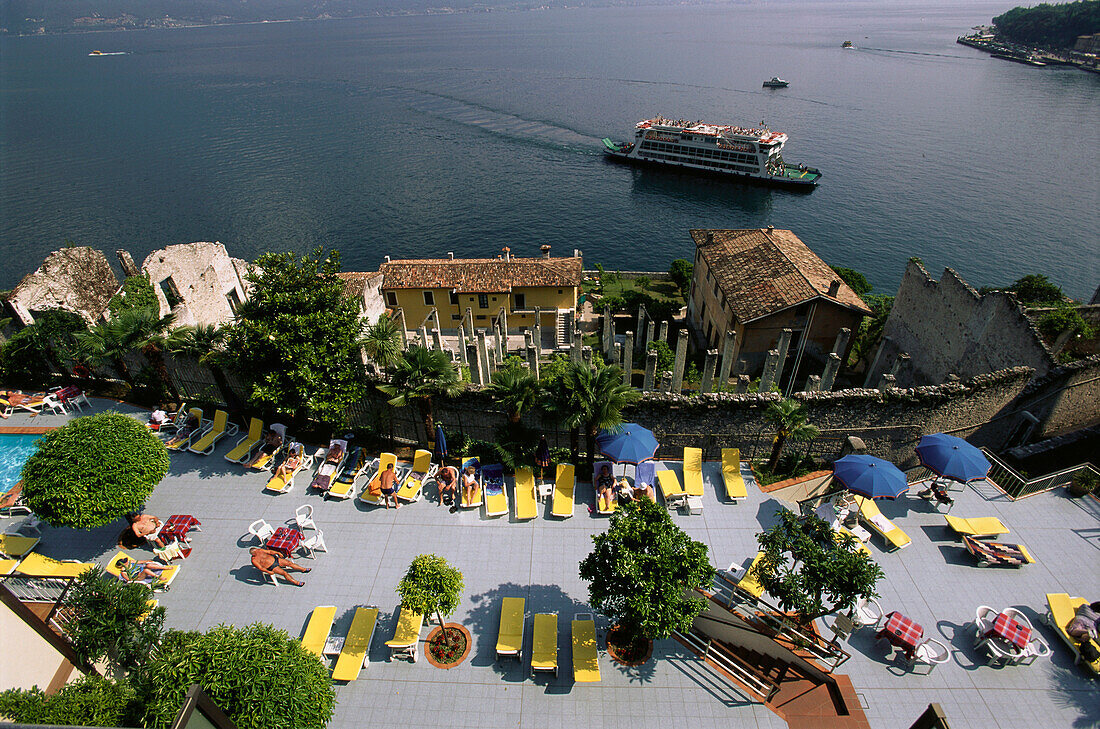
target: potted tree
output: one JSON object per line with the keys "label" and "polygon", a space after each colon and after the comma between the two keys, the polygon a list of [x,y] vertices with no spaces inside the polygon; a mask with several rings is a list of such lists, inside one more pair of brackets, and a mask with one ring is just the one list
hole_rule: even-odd
{"label": "potted tree", "polygon": [[1083,469],[1076,474],[1068,488],[1070,495],[1077,499],[1095,491],[1100,481],[1095,473],[1087,469]]}
{"label": "potted tree", "polygon": [[464,587],[463,574],[441,557],[431,554],[424,554],[415,557],[396,590],[401,598],[402,607],[423,615],[435,615],[439,626],[428,635],[426,652],[429,662],[438,667],[449,668],[460,664],[467,656],[471,647],[470,632],[460,625],[444,622],[444,618],[450,616],[457,607]]}
{"label": "potted tree", "polygon": [[612,517],[608,531],[592,537],[595,547],[592,553],[580,563],[580,576],[589,582],[590,606],[612,619],[614,626],[607,636],[609,654],[619,662],[636,665],[650,658],[653,640],[666,638],[674,631],[686,631],[704,607],[704,601],[693,593],[694,589],[708,584],[714,573],[705,544],[693,540],[673,523],[667,511],[648,498],[624,504]]}

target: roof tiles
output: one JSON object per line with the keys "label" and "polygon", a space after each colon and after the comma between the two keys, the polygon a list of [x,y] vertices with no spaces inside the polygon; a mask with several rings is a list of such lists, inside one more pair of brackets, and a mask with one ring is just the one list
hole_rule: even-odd
{"label": "roof tiles", "polygon": [[[847,308],[870,313],[869,309],[854,291],[822,260],[816,255],[791,231],[774,229],[706,230],[690,230],[694,241],[718,282],[719,287],[738,319],[743,322],[749,322],[820,296]],[[840,280],[839,289],[834,297],[829,295],[830,284]]]}
{"label": "roof tiles", "polygon": [[508,292],[517,287],[578,287],[583,280],[582,259],[578,257],[560,258],[423,259],[409,260],[397,260],[382,264],[383,289],[451,289],[461,293],[493,293]]}

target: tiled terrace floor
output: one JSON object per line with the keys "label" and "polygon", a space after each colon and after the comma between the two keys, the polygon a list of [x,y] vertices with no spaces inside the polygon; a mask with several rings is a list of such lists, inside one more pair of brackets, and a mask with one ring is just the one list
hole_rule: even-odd
{"label": "tiled terrace floor", "polygon": [[[469,512],[453,514],[436,504],[433,486],[424,500],[396,511],[364,506],[358,500],[326,502],[304,493],[309,479],[303,476],[289,495],[264,494],[265,474],[248,473],[222,459],[232,443],[227,437],[212,456],[174,455],[171,471],[149,500],[148,511],[161,516],[185,512],[201,519],[203,532],[194,535],[194,552],[170,592],[162,595],[169,627],[200,630],[221,623],[267,622],[300,636],[313,606],[337,605],[336,635],[346,630],[356,605],[376,604],[382,610],[368,665],[358,681],[338,687],[338,708],[331,727],[630,727],[705,726],[784,727],[784,721],[714,674],[673,640],[658,643],[653,661],[638,669],[619,668],[601,653],[601,684],[573,684],[568,622],[573,612],[588,611],[586,586],[578,577],[577,563],[591,550],[591,535],[606,529],[606,519],[588,514],[592,487],[578,483],[575,517],[557,521],[545,513],[526,523]],[[885,553],[877,536],[870,547],[888,576],[880,585],[884,610],[900,610],[925,626],[925,633],[951,646],[952,660],[929,675],[917,675],[886,661],[870,630],[857,631],[848,645],[853,657],[839,670],[850,675],[873,728],[908,727],[930,701],[942,704],[953,728],[1086,727],[1100,724],[1100,684],[1082,674],[1052,630],[1041,624],[1046,591],[1100,598],[1100,504],[1093,500],[1071,500],[1061,490],[1013,502],[985,483],[960,493],[952,513],[959,516],[997,516],[1011,529],[1010,540],[1025,543],[1038,563],[1019,569],[978,569],[944,527],[942,516],[917,497],[881,503],[881,510],[912,537],[912,544],[901,552]],[[413,556],[426,551],[441,554],[464,572],[467,591],[453,619],[470,628],[476,645],[465,664],[446,672],[426,663],[386,662],[398,604],[394,588]],[[674,513],[676,523],[708,546],[716,567],[745,563],[756,551],[755,534],[773,523],[781,503],[750,486],[749,499],[737,504],[720,502],[720,464],[706,463],[704,513],[693,517]],[[303,588],[263,585],[248,559],[248,523],[261,517],[276,526],[288,520],[302,503],[310,503],[331,551],[299,562],[314,567]],[[559,612],[559,677],[533,679],[517,663],[493,661],[500,597],[525,596],[528,612]],[[972,647],[969,623],[980,604],[1024,610],[1055,653],[1031,666],[990,668]],[[105,560],[113,553],[122,522],[89,532],[45,528],[40,552],[54,557]],[[12,417],[4,426],[58,424],[62,416]],[[100,400],[95,407],[135,411]]]}

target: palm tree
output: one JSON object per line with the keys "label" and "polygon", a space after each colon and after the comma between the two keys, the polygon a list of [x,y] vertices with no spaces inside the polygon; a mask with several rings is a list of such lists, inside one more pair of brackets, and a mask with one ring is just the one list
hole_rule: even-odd
{"label": "palm tree", "polygon": [[176,318],[174,312],[161,317],[153,307],[140,307],[121,311],[110,320],[98,323],[76,336],[81,353],[95,365],[110,364],[129,385],[133,386],[134,381],[124,358],[134,350],[140,350],[148,360],[166,389],[172,396],[178,399],[178,393],[169,376],[163,355],[164,351],[185,337],[189,327],[179,327],[169,331]]}
{"label": "palm tree", "polygon": [[776,469],[784,447],[787,441],[800,442],[814,439],[820,434],[820,430],[815,426],[806,422],[808,416],[804,405],[788,398],[769,404],[765,417],[776,426],[776,433],[770,458],[768,464],[769,471],[774,473]]}
{"label": "palm tree", "polygon": [[174,354],[190,356],[209,369],[223,400],[231,410],[242,410],[242,404],[234,391],[229,385],[222,364],[225,353],[225,330],[212,325],[201,324],[189,329],[186,334],[173,344],[171,350]]}
{"label": "palm tree", "polygon": [[588,463],[590,467],[595,457],[596,438],[600,430],[614,428],[622,424],[622,409],[641,398],[639,392],[623,382],[622,370],[618,366],[598,364],[591,368],[582,363],[572,363],[562,378],[564,387],[573,392],[572,403],[576,407],[577,417],[585,431]]}
{"label": "palm tree", "polygon": [[493,376],[488,391],[493,398],[505,406],[508,412],[509,420],[512,424],[520,423],[522,414],[536,405],[542,397],[543,393],[538,380],[531,371],[521,366],[511,366],[497,371]]}
{"label": "palm tree", "polygon": [[402,357],[402,338],[395,320],[383,313],[375,324],[368,324],[364,334],[360,341],[360,345],[375,364],[382,369],[394,369]]}
{"label": "palm tree", "polygon": [[434,397],[454,397],[461,393],[464,387],[458,370],[445,352],[438,350],[431,350],[418,346],[413,346],[406,351],[392,370],[390,383],[376,385],[379,390],[390,397],[389,404],[395,407],[417,405],[423,419],[426,435],[430,439],[434,430],[432,403]]}
{"label": "palm tree", "polygon": [[[555,378],[546,389],[546,396],[541,405],[543,411],[549,418],[560,426],[570,430],[570,441],[571,461],[576,464],[579,454],[579,430],[583,423],[583,414],[579,408],[577,393],[569,386],[563,373],[563,377]],[[574,366],[571,362],[568,367]]]}

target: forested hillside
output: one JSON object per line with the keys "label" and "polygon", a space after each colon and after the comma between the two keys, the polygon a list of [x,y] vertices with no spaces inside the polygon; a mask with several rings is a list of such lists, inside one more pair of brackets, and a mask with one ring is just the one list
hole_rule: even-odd
{"label": "forested hillside", "polygon": [[1079,0],[1075,2],[1055,5],[1045,3],[1031,8],[1017,7],[992,19],[1002,39],[1030,46],[1042,46],[1058,48],[1069,48],[1073,46],[1078,36],[1100,33],[1100,0]]}

